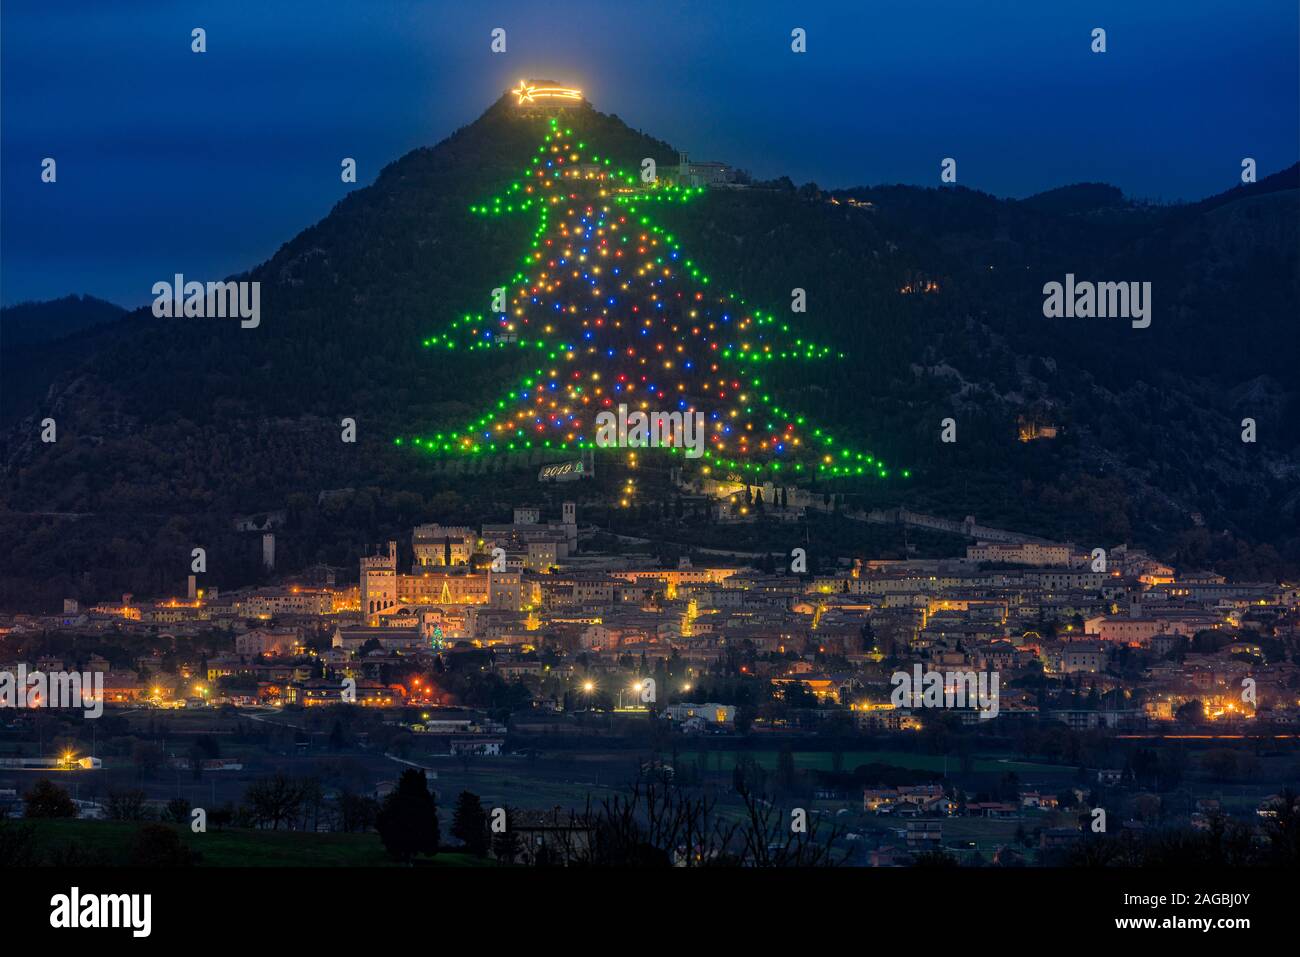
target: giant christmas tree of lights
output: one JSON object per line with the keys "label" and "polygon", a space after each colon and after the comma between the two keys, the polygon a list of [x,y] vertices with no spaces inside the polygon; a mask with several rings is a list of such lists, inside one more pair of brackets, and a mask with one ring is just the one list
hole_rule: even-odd
{"label": "giant christmas tree of lights", "polygon": [[[430,350],[522,349],[536,356],[537,366],[481,416],[457,430],[394,440],[432,454],[481,454],[542,449],[568,451],[598,448],[596,414],[624,408],[647,413],[701,414],[704,426],[703,468],[774,478],[777,474],[890,477],[894,472],[875,456],[848,448],[769,395],[761,374],[766,363],[796,360],[833,361],[844,356],[793,334],[787,324],[732,295],[715,293],[710,277],[685,254],[672,234],[654,223],[647,210],[657,203],[686,203],[703,193],[705,188],[641,182],[637,176],[615,172],[610,159],[592,152],[554,117],[524,176],[502,195],[470,209],[473,214],[490,217],[524,212],[537,216],[537,225],[520,270],[506,283],[498,314],[464,314],[422,344]],[[684,455],[679,442],[654,449],[665,454]]]}

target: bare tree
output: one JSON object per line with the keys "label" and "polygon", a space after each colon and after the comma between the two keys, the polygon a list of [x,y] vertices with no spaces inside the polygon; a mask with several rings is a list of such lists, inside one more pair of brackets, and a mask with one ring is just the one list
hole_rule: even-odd
{"label": "bare tree", "polygon": [[106,808],[109,819],[119,821],[142,821],[148,818],[146,802],[146,794],[144,789],[115,789],[108,792]]}
{"label": "bare tree", "polygon": [[258,827],[265,827],[269,824],[272,830],[278,830],[282,823],[291,830],[305,798],[302,785],[280,771],[273,775],[255,782],[249,787],[245,795],[253,820]]}
{"label": "bare tree", "polygon": [[835,842],[842,834],[842,829],[835,823],[824,834],[821,820],[817,815],[805,820],[806,827],[796,829],[791,824],[791,815],[774,804],[758,797],[747,788],[742,788],[741,795],[745,804],[748,821],[740,830],[744,842],[743,861],[747,866],[768,867],[814,867],[833,866],[843,861],[835,861],[833,849]]}
{"label": "bare tree", "polygon": [[785,822],[789,819],[773,805],[744,790],[745,813],[739,822],[721,813],[710,796],[689,794],[669,781],[653,778],[634,783],[627,794],[605,798],[596,806],[589,801],[585,813],[570,812],[568,827],[562,826],[557,813],[557,847],[554,855],[570,865],[655,867],[664,866],[695,867],[728,866],[795,867],[834,866],[834,843],[842,834],[837,825],[827,831],[816,818],[797,831]]}

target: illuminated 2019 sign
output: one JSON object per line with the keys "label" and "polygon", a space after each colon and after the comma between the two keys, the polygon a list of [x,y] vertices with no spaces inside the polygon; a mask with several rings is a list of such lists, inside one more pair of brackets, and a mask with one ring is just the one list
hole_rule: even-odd
{"label": "illuminated 2019 sign", "polygon": [[584,462],[580,460],[544,466],[539,472],[537,481],[571,481],[583,478],[586,474]]}
{"label": "illuminated 2019 sign", "polygon": [[541,85],[525,80],[521,80],[519,86],[511,91],[517,98],[518,105],[553,102],[551,101],[579,103],[583,100],[582,91],[578,89],[551,85]]}

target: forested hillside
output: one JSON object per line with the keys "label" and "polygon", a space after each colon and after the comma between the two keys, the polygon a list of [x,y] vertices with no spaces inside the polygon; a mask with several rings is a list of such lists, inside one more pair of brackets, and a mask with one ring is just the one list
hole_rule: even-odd
{"label": "forested hillside", "polygon": [[[836,430],[914,472],[909,484],[846,483],[835,488],[863,504],[900,504],[1082,541],[1148,543],[1187,562],[1269,577],[1300,568],[1297,397],[1297,170],[1186,207],[1140,205],[1102,184],[1082,184],[1017,202],[961,188],[869,187],[836,191],[774,183],[710,193],[658,215],[716,282],[770,312],[788,311],[794,287],[807,290],[808,312],[790,319],[845,353],[843,361],[764,367],[765,382]],[[282,563],[351,562],[376,531],[456,516],[476,494],[494,502],[529,495],[528,477],[451,487],[426,458],[391,443],[395,434],[463,422],[526,364],[508,350],[448,355],[421,348],[421,340],[462,312],[487,311],[489,290],[508,281],[531,239],[526,219],[470,215],[468,207],[508,185],[538,146],[543,121],[520,119],[503,100],[440,144],[405,155],[242,278],[262,281],[261,325],[253,331],[224,320],[156,319],[146,310],[102,323],[65,324],[68,304],[25,307],[49,312],[49,338],[0,343],[5,400],[0,551],[0,602],[46,604],[65,594],[99,599],[127,589],[143,594],[176,589],[189,548],[200,539],[226,558],[213,580],[228,587],[257,579],[256,547],[231,531],[235,515],[287,507],[293,528],[282,537]],[[1122,320],[1044,320],[1042,286],[1069,273],[1088,279],[1152,281],[1154,322],[1140,331]],[[632,170],[647,156],[675,164],[675,150],[612,117],[583,109],[565,121],[604,155]],[[1016,430],[1025,423],[1057,426],[1057,438],[1020,443]],[[340,444],[339,421],[348,415],[358,422],[358,444]],[[1248,415],[1258,420],[1259,443],[1242,444],[1239,422]],[[40,443],[38,423],[49,416],[59,424],[56,444]],[[939,443],[940,419],[957,420],[958,442]],[[317,501],[330,488],[358,491]]]}

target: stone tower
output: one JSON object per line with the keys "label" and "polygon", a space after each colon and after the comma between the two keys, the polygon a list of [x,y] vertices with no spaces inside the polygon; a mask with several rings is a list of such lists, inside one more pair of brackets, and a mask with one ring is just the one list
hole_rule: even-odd
{"label": "stone tower", "polygon": [[397,605],[397,566],[396,541],[388,541],[386,554],[362,557],[360,563],[360,603],[363,622],[366,626],[377,626],[379,615]]}
{"label": "stone tower", "polygon": [[262,540],[262,563],[265,570],[269,572],[274,570],[275,566],[275,534],[272,532],[263,533]]}
{"label": "stone tower", "polygon": [[562,527],[566,537],[566,541],[570,555],[576,553],[577,543],[576,504],[571,501],[564,501],[562,505]]}

